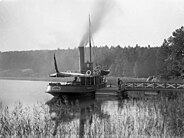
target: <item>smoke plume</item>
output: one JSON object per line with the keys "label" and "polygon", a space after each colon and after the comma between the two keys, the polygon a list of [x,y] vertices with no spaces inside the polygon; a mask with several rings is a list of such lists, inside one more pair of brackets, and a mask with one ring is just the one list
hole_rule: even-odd
{"label": "smoke plume", "polygon": [[[97,1],[94,5],[93,11],[95,12],[90,13],[91,19],[91,25],[90,32],[91,30],[91,35],[93,35],[102,28],[104,24],[104,20],[105,18],[108,14],[113,9],[115,5],[115,2],[112,0],[97,0]],[[85,32],[79,45],[80,46],[86,46],[88,44],[89,40],[89,23],[86,28],[86,32]]]}

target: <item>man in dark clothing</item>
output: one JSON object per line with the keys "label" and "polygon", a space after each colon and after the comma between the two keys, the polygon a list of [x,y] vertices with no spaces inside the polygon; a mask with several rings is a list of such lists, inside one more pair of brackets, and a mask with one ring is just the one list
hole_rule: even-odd
{"label": "man in dark clothing", "polygon": [[72,83],[74,84],[72,85],[76,85],[77,83],[77,77],[75,77]]}
{"label": "man in dark clothing", "polygon": [[118,85],[119,91],[121,89],[121,85],[122,81],[121,82],[120,78],[118,78]]}

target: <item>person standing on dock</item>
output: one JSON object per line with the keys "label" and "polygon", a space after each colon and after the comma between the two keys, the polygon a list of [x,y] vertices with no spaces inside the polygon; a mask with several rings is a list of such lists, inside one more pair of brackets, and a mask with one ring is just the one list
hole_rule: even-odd
{"label": "person standing on dock", "polygon": [[122,82],[120,78],[118,78],[118,87],[119,91],[121,88],[121,84]]}

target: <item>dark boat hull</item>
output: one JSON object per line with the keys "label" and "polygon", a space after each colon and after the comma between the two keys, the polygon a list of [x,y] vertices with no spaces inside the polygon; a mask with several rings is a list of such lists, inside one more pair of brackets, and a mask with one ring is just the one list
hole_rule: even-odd
{"label": "dark boat hull", "polygon": [[92,98],[95,97],[95,90],[94,92],[90,92],[80,93],[68,93],[54,92],[55,93],[51,92],[47,92],[50,94],[54,96],[55,97],[67,97],[67,100],[69,97],[69,99],[73,98],[76,99],[81,98],[88,97]]}
{"label": "dark boat hull", "polygon": [[61,96],[65,95],[77,97],[84,96],[91,96],[95,95],[96,89],[95,91],[95,87],[91,86],[79,86],[63,85],[48,85],[46,92],[54,96]]}

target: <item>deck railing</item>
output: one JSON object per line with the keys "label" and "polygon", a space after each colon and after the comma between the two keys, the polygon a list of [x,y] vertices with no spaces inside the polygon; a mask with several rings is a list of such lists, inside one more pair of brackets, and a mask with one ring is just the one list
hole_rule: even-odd
{"label": "deck railing", "polygon": [[123,82],[120,86],[120,90],[125,91],[154,91],[165,90],[169,90],[184,91],[184,83],[167,82]]}

